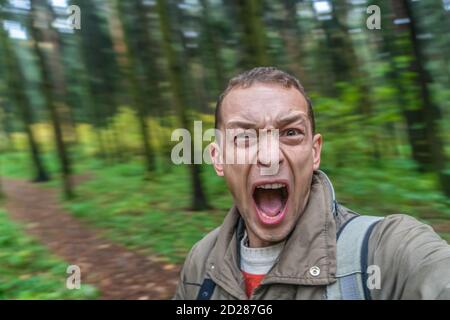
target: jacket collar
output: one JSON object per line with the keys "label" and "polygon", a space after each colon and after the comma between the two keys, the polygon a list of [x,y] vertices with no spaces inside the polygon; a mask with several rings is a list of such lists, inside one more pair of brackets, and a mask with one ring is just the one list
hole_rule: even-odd
{"label": "jacket collar", "polygon": [[[333,188],[327,176],[322,171],[316,171],[313,175],[308,202],[304,211],[286,242],[285,246],[272,270],[266,275],[261,284],[271,284],[278,283],[300,285],[326,285],[335,282],[336,264],[336,225],[334,219],[336,212],[336,205]],[[233,207],[227,215],[222,225],[217,241],[207,264],[209,269],[208,276],[220,286],[238,299],[245,299],[244,281],[240,268],[239,242],[242,237],[245,226],[236,207]],[[310,271],[314,267],[317,272],[317,266],[320,270],[320,274]]]}

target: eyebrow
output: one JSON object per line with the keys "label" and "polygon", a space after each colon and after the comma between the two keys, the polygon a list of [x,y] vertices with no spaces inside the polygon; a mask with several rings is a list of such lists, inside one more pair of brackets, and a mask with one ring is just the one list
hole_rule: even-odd
{"label": "eyebrow", "polygon": [[240,119],[236,119],[238,120],[231,120],[228,122],[227,123],[226,127],[230,129],[239,128],[248,129],[252,128],[256,128],[258,126],[254,123],[246,120]]}
{"label": "eyebrow", "polygon": [[[281,127],[291,123],[298,122],[307,123],[307,116],[302,112],[295,112],[279,118],[275,120],[277,127]],[[238,118],[238,119],[228,121],[225,128],[233,129],[237,128],[248,129],[254,129],[258,128],[258,124],[254,122],[243,119]]]}
{"label": "eyebrow", "polygon": [[291,114],[290,114],[280,118],[276,120],[277,126],[280,127],[284,126],[291,123],[298,122],[307,123],[307,119],[305,114],[302,112],[296,112]]}

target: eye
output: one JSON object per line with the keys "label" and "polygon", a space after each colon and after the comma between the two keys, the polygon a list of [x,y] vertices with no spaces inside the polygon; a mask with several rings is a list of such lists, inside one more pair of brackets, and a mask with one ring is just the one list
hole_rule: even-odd
{"label": "eye", "polygon": [[300,135],[303,133],[300,130],[292,128],[285,130],[282,135],[285,136],[295,136]]}

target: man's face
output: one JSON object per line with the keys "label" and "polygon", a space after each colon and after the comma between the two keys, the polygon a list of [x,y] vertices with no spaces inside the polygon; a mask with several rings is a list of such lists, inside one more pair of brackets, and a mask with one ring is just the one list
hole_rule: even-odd
{"label": "man's face", "polygon": [[[319,169],[322,140],[319,134],[312,136],[311,124],[308,117],[308,108],[306,99],[297,89],[268,84],[255,84],[248,88],[237,88],[230,91],[223,100],[221,108],[222,121],[220,125],[222,137],[226,136],[225,131],[228,130],[229,137],[211,145],[211,154],[216,172],[219,176],[224,176],[235,203],[245,222],[251,247],[262,247],[284,240],[293,228],[304,209],[308,199],[313,171]],[[278,129],[279,136],[277,152],[269,147],[277,144],[262,144],[254,143],[255,131],[260,138],[265,132],[271,141],[272,133]],[[221,149],[223,153],[223,159],[227,159],[227,155],[247,153],[246,163],[221,163],[219,155]],[[278,161],[278,170],[270,175],[263,175],[264,169],[274,166],[274,161]]]}

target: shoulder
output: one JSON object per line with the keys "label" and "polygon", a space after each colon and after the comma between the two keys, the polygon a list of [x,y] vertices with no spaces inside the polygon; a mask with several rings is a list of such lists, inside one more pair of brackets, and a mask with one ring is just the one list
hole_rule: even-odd
{"label": "shoulder", "polygon": [[189,254],[191,257],[198,261],[206,261],[206,260],[209,256],[213,248],[217,241],[218,236],[220,232],[221,227],[220,226],[211,231],[195,244],[192,248]]}
{"label": "shoulder", "polygon": [[187,256],[183,266],[177,288],[173,299],[177,300],[180,299],[195,299],[198,292],[198,288],[200,287],[205,275],[206,265],[207,260],[217,240],[220,229],[220,226],[209,233],[194,245]]}
{"label": "shoulder", "polygon": [[380,221],[374,229],[373,233],[371,237],[371,241],[377,241],[388,240],[391,238],[396,239],[406,237],[404,236],[411,237],[424,236],[434,238],[439,237],[434,231],[431,226],[419,221],[415,218],[411,216],[403,214],[395,214],[393,215],[389,215]]}
{"label": "shoulder", "polygon": [[376,225],[371,235],[369,245],[369,265],[377,265],[381,273],[381,290],[373,290],[371,295],[378,299],[435,299],[439,294],[446,295],[450,294],[448,287],[450,279],[450,246],[428,225],[410,216],[401,214],[387,216]]}
{"label": "shoulder", "polygon": [[217,241],[218,236],[220,231],[220,227],[217,227],[206,235],[193,246],[188,255],[185,261],[182,272],[185,279],[185,281],[196,283],[198,283],[202,281],[204,277],[206,267],[206,263]]}
{"label": "shoulder", "polygon": [[433,263],[444,259],[448,261],[450,257],[450,246],[434,231],[432,227],[419,221],[415,218],[404,214],[397,214],[388,216],[381,220],[375,227],[370,237],[369,248],[369,257],[371,254],[375,261],[391,267],[396,266],[403,266],[403,271],[408,270],[412,272],[420,265]]}
{"label": "shoulder", "polygon": [[374,228],[370,238],[369,249],[387,252],[394,254],[407,253],[408,251],[411,253],[417,248],[425,249],[425,247],[442,246],[447,246],[446,242],[434,231],[432,227],[422,222],[411,216],[403,214],[395,214],[387,216],[378,223]]}

